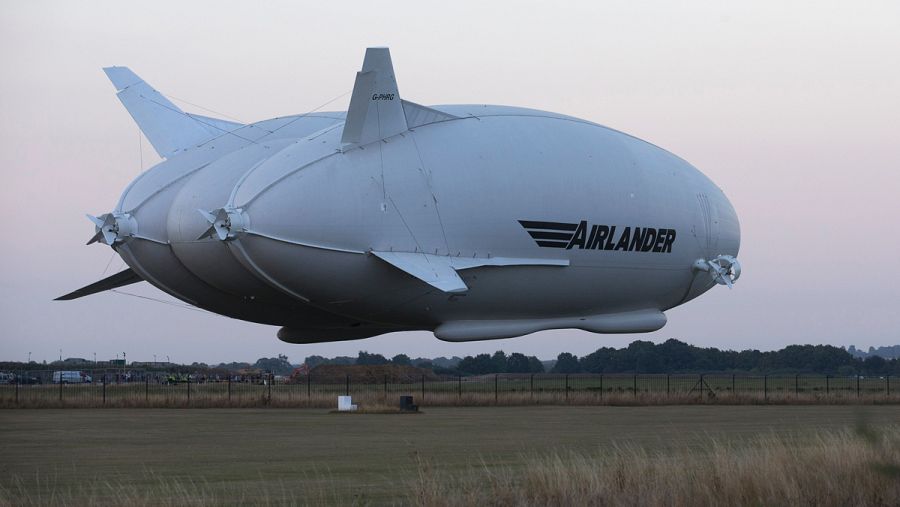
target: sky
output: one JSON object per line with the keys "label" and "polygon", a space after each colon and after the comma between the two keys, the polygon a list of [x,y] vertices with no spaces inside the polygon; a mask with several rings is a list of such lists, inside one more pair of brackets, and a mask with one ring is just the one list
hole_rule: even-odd
{"label": "sky", "polygon": [[[0,243],[0,360],[54,360],[61,356],[106,359],[127,354],[128,360],[249,361],[284,353],[295,363],[310,355],[356,355],[357,351],[429,357],[473,354],[504,349],[550,359],[565,350],[582,356],[602,346],[623,346],[636,339],[660,342],[672,337],[704,347],[772,350],[794,343],[875,346],[900,343],[900,234],[900,3],[895,1],[841,2],[496,1],[416,2],[57,2],[5,1],[0,7],[0,210],[4,223]],[[661,331],[639,335],[599,335],[573,330],[547,331],[516,339],[456,344],[441,342],[427,332],[411,332],[341,343],[290,346],[277,340],[276,329],[122,294],[104,293],[68,303],[51,299],[94,281],[121,265],[105,245],[83,245],[94,230],[83,214],[108,212],[130,180],[159,160],[115,96],[100,67],[126,64],[186,110],[210,115],[197,105],[246,122],[309,111],[340,96],[328,108],[344,109],[367,46],[390,46],[402,96],[422,104],[483,103],[523,106],[577,116],[636,135],[683,157],[715,181],[731,200],[741,221],[743,275],[733,291],[719,286],[698,299],[668,312],[669,323]],[[126,289],[135,294],[172,301],[144,282]]]}

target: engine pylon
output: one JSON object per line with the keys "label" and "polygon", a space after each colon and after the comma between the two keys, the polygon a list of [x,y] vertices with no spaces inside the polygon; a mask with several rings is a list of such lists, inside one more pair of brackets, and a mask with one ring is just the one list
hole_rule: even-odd
{"label": "engine pylon", "polygon": [[196,239],[201,240],[208,237],[215,237],[222,241],[226,241],[236,238],[239,233],[244,231],[244,226],[245,220],[241,209],[228,206],[210,211],[206,211],[198,208],[198,212],[211,224],[209,228]]}
{"label": "engine pylon", "polygon": [[87,243],[89,245],[96,242],[101,242],[110,246],[123,242],[137,233],[137,224],[133,217],[128,213],[116,212],[106,213],[97,217],[88,214],[87,217],[95,226],[95,233]]}
{"label": "engine pylon", "polygon": [[739,262],[735,257],[728,255],[721,255],[709,260],[703,259],[699,259],[694,262],[693,267],[694,271],[703,271],[708,272],[712,279],[717,283],[721,285],[726,285],[731,289],[740,276],[741,272],[741,266]]}

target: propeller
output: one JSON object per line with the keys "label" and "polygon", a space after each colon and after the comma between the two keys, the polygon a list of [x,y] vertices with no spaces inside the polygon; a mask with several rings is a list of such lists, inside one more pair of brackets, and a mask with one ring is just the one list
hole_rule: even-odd
{"label": "propeller", "polygon": [[87,243],[88,245],[98,242],[102,242],[110,246],[119,243],[132,236],[136,233],[136,223],[131,215],[127,213],[117,212],[103,214],[97,217],[88,214],[87,217],[95,226],[95,233]]}
{"label": "propeller", "polygon": [[197,238],[199,240],[214,236],[223,241],[234,239],[239,233],[244,231],[244,219],[241,209],[228,206],[211,211],[207,211],[200,209],[197,211],[210,223],[210,227]]}
{"label": "propeller", "polygon": [[697,271],[704,271],[708,272],[713,280],[720,285],[727,285],[729,289],[733,288],[734,283],[738,280],[741,274],[741,266],[739,262],[735,257],[728,255],[720,255],[711,260],[699,259],[693,263],[693,269]]}

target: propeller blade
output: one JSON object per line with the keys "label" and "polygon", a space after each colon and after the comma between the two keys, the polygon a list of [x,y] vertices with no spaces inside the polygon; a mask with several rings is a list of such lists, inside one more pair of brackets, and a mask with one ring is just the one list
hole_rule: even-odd
{"label": "propeller blade", "polygon": [[103,227],[101,232],[105,241],[109,246],[113,245],[116,240],[118,236],[117,232],[113,228],[109,226]]}
{"label": "propeller blade", "polygon": [[105,222],[103,218],[99,218],[86,213],[86,217],[98,228],[103,226]]}
{"label": "propeller blade", "polygon": [[197,210],[210,224],[214,224],[216,220],[216,216],[213,214],[202,209]]}
{"label": "propeller blade", "polygon": [[731,277],[726,274],[722,276],[723,283],[730,289],[734,288],[733,287],[733,282],[731,278]]}
{"label": "propeller blade", "polygon": [[197,240],[202,240],[207,238],[211,238],[213,235],[217,233],[217,231],[215,225],[212,225],[198,237]]}
{"label": "propeller blade", "polygon": [[90,245],[94,243],[99,241],[103,236],[103,235],[102,231],[97,231],[90,239],[86,244],[86,245]]}

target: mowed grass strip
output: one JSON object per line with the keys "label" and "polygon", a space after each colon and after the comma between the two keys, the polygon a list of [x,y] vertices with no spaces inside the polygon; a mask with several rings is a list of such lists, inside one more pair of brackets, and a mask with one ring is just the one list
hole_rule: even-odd
{"label": "mowed grass strip", "polygon": [[405,498],[424,462],[449,474],[482,474],[489,470],[517,470],[528,462],[525,456],[599,452],[626,444],[656,454],[691,448],[703,453],[712,439],[739,448],[749,446],[760,436],[790,439],[793,445],[812,444],[818,431],[843,431],[864,421],[873,429],[900,423],[900,406],[747,406],[537,407],[433,407],[416,416],[381,414],[332,415],[326,410],[210,409],[0,410],[0,447],[4,452],[0,468],[0,487],[6,503],[115,503],[128,502],[184,503],[192,493],[200,504],[252,502],[252,498],[274,503],[388,503]]}

